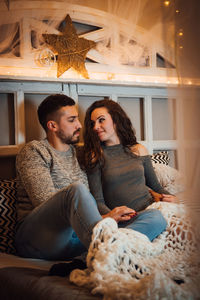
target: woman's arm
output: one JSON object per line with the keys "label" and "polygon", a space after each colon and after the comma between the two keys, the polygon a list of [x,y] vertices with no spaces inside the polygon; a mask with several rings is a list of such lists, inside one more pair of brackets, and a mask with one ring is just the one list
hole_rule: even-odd
{"label": "woman's arm", "polygon": [[154,199],[155,202],[163,201],[166,202],[170,202],[179,203],[179,202],[178,198],[174,195],[168,194],[160,194],[150,189],[149,190],[149,191]]}
{"label": "woman's arm", "polygon": [[104,215],[102,215],[102,219],[103,218],[109,217],[112,218],[117,222],[122,222],[130,220],[133,217],[137,215],[137,213],[136,211],[132,209],[127,207],[128,206],[120,206],[115,208],[108,213]]}
{"label": "woman's arm", "polygon": [[97,203],[97,204],[100,214],[104,215],[110,212],[111,211],[107,206],[105,203],[103,193],[101,177],[101,170],[99,165],[98,164],[92,169],[87,171],[87,174],[90,191]]}
{"label": "woman's arm", "polygon": [[150,192],[154,198],[157,203],[157,201],[174,202],[178,202],[178,198],[176,196],[172,195],[160,185],[152,164],[151,158],[146,147],[140,144],[137,144],[131,149],[133,153],[142,157],[143,157],[144,173],[146,181],[146,185],[151,189]]}

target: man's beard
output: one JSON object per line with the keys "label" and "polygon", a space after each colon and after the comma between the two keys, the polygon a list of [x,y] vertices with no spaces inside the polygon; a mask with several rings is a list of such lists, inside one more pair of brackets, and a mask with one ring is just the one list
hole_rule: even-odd
{"label": "man's beard", "polygon": [[79,136],[75,137],[75,134],[78,132],[80,132],[80,129],[76,130],[73,134],[73,135],[66,136],[63,131],[63,130],[58,131],[57,134],[57,135],[63,144],[75,144],[79,142]]}

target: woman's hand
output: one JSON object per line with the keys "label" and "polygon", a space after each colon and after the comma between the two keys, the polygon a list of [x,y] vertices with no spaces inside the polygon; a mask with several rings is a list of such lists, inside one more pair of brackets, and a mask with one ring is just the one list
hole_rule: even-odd
{"label": "woman's hand", "polygon": [[162,201],[166,202],[179,203],[179,201],[177,197],[173,195],[167,194],[160,194],[152,190],[149,190],[149,191],[154,199],[155,202]]}
{"label": "woman's hand", "polygon": [[162,194],[160,194],[150,189],[149,191],[151,194],[155,202],[158,202],[164,200],[161,198],[163,198]]}
{"label": "woman's hand", "polygon": [[162,201],[167,202],[175,203],[179,203],[179,199],[174,195],[165,194],[161,194],[162,196]]}
{"label": "woman's hand", "polygon": [[102,218],[110,217],[114,219],[117,222],[123,221],[127,221],[131,219],[133,216],[137,215],[136,211],[132,209],[125,206],[120,206],[115,208],[105,215],[102,215]]}

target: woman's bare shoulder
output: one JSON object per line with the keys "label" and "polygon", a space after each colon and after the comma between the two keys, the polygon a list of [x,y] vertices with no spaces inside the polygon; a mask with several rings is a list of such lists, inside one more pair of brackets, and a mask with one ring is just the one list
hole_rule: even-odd
{"label": "woman's bare shoulder", "polygon": [[135,154],[139,156],[144,156],[149,154],[148,151],[148,149],[144,146],[141,144],[137,144],[131,147],[131,151]]}

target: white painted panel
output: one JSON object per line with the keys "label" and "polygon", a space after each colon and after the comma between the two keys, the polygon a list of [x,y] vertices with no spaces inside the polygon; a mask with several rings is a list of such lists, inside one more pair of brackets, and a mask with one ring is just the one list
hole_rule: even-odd
{"label": "white painted panel", "polygon": [[21,84],[18,82],[5,81],[1,80],[0,83],[0,92],[7,93],[15,92],[19,89],[20,89]]}
{"label": "white painted panel", "polygon": [[156,140],[174,140],[175,138],[175,126],[172,111],[172,107],[170,107],[169,102],[167,98],[153,98],[152,101],[152,113],[153,133],[153,139]]}
{"label": "white painted panel", "polygon": [[37,93],[45,93],[49,94],[56,93],[62,93],[62,83],[50,82],[23,82],[22,84],[21,82],[21,87],[19,88],[23,89],[24,92]]}
{"label": "white painted panel", "polygon": [[87,84],[79,84],[77,90],[78,88],[78,94],[81,95],[107,95],[116,94],[119,96],[136,96],[138,97],[152,95],[152,97],[156,96],[157,97],[167,97],[167,89],[165,88],[161,88],[157,87],[154,88],[145,86],[143,87],[136,86],[116,85],[111,85],[112,83],[108,81],[108,85]]}
{"label": "white painted panel", "polygon": [[152,141],[153,150],[154,149],[161,149],[165,150],[167,146],[167,149],[173,149],[171,150],[177,149],[178,145],[176,140],[162,140],[158,141]]}
{"label": "white painted panel", "polygon": [[146,146],[150,154],[152,154],[153,150],[152,140],[153,138],[152,120],[152,103],[151,96],[149,95],[144,97],[144,134],[147,145]]}
{"label": "white painted panel", "polygon": [[21,90],[17,90],[17,91],[15,94],[15,129],[16,145],[22,146],[25,142],[25,121],[24,102],[24,92]]}
{"label": "white painted panel", "polygon": [[48,95],[49,94],[44,95],[32,94],[25,94],[25,126],[26,138],[26,142],[36,139],[37,140],[39,140],[45,137],[45,133],[40,124],[38,120],[37,113],[37,109],[39,105]]}
{"label": "white painted panel", "polygon": [[15,143],[15,130],[14,111],[14,95],[12,94],[0,94],[0,146],[7,145],[14,145]]}
{"label": "white painted panel", "polygon": [[144,117],[143,100],[142,98],[120,97],[118,98],[118,102],[122,107],[125,111],[129,117],[136,132],[136,136],[138,140],[144,140]]}
{"label": "white painted panel", "polygon": [[36,93],[61,93],[62,91],[62,82],[53,82],[47,81],[49,82],[37,81],[28,81],[22,80],[21,82],[17,80],[16,81],[14,80],[10,81],[2,80],[0,82],[0,92],[10,92],[14,91],[21,90],[25,92]]}

